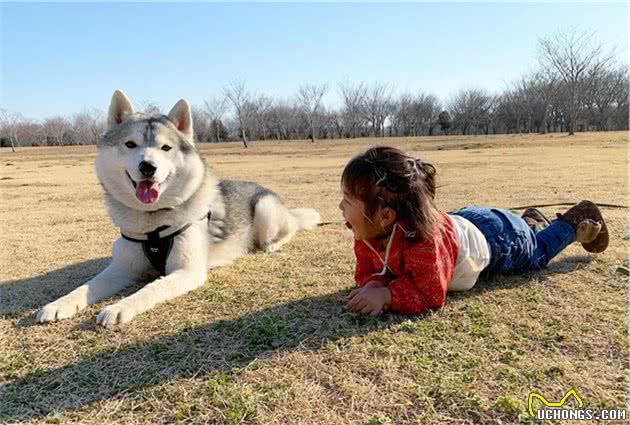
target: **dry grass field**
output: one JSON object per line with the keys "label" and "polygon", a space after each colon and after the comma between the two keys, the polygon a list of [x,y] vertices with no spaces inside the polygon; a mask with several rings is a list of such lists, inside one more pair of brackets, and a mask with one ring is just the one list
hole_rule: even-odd
{"label": "dry grass field", "polygon": [[[0,423],[103,423],[432,424],[538,423],[527,412],[527,396],[534,389],[554,401],[573,387],[590,408],[623,407],[628,381],[628,334],[624,311],[628,295],[628,278],[617,269],[629,263],[630,234],[626,222],[627,210],[603,208],[611,234],[611,247],[601,255],[589,255],[577,245],[565,250],[544,272],[501,277],[492,282],[481,282],[469,293],[449,296],[446,308],[414,318],[391,314],[372,319],[345,312],[343,299],[353,286],[354,261],[350,236],[339,224],[301,233],[278,253],[250,255],[231,266],[210,271],[205,287],[153,309],[115,331],[95,327],[95,315],[112,300],[93,305],[71,319],[47,325],[34,323],[36,309],[77,287],[105,267],[118,232],[106,214],[94,169],[95,147],[23,148],[16,153],[0,152],[0,342]],[[628,205],[628,137],[626,133],[595,133],[574,135],[527,135],[353,140],[306,142],[260,142],[247,149],[236,143],[200,147],[216,176],[254,180],[277,191],[289,207],[306,206],[318,208],[326,221],[339,220],[339,176],[345,162],[370,144],[392,144],[434,162],[439,174],[438,204],[443,211],[471,204],[508,207],[585,200]],[[542,208],[549,215],[566,207]]]}

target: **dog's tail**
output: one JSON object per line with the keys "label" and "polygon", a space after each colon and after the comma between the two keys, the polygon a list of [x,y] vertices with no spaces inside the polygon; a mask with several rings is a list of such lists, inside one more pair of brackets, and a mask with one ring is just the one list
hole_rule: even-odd
{"label": "dog's tail", "polygon": [[297,226],[297,230],[308,229],[312,229],[316,227],[320,223],[321,219],[319,212],[317,210],[310,208],[297,208],[293,209],[290,209],[289,212],[296,222]]}

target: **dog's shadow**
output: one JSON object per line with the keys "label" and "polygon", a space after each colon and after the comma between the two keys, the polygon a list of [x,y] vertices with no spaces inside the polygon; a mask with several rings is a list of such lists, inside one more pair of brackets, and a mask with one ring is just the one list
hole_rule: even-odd
{"label": "dog's shadow", "polygon": [[[108,349],[95,354],[86,355],[82,360],[58,368],[34,370],[22,378],[1,385],[0,423],[17,422],[42,417],[52,413],[81,408],[91,403],[113,398],[166,382],[217,373],[232,374],[255,361],[265,362],[266,354],[277,351],[314,351],[341,338],[362,335],[391,326],[404,320],[423,320],[427,315],[413,317],[389,314],[378,319],[347,313],[343,300],[348,290],[330,294],[310,297],[281,304],[228,320],[220,320],[201,326],[188,328],[176,334]],[[46,303],[64,294],[99,271],[109,259],[103,258],[72,266],[35,278],[9,283],[9,295],[18,299],[8,309],[15,314]],[[483,291],[529,284],[532,276],[505,276],[494,282],[482,282],[470,292],[450,295],[456,299],[475,295]],[[567,273],[590,261],[590,257],[569,257],[554,264],[546,273]],[[30,293],[41,291],[47,293],[36,299],[20,300]],[[76,327],[88,331],[82,323]],[[536,274],[544,279],[544,271]]]}
{"label": "dog's shadow", "polygon": [[[1,385],[0,423],[26,421],[57,412],[81,408],[91,403],[114,398],[122,394],[141,391],[147,387],[175,380],[220,373],[230,375],[255,361],[264,363],[269,354],[278,351],[314,351],[341,338],[366,334],[373,330],[382,329],[406,319],[401,315],[389,315],[380,319],[347,313],[343,299],[349,291],[345,290],[330,294],[310,297],[281,304],[229,320],[221,320],[183,330],[176,334],[107,349],[96,354],[87,355],[81,360],[58,368],[48,369],[36,369],[20,379]],[[83,324],[78,324],[76,329],[84,329]]]}
{"label": "dog's shadow", "polygon": [[33,277],[11,281],[0,282],[0,315],[7,318],[19,316],[26,311],[41,307],[65,295],[84,283],[104,269],[111,260],[111,256],[94,259],[71,265]]}

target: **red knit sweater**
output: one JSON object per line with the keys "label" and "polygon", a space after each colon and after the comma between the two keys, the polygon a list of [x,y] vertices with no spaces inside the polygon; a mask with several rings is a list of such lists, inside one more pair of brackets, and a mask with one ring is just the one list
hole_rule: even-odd
{"label": "red knit sweater", "polygon": [[[386,284],[391,293],[392,300],[390,310],[406,314],[418,314],[428,309],[442,307],[445,303],[447,290],[455,268],[458,251],[458,241],[455,225],[447,214],[441,213],[432,233],[419,242],[411,242],[405,239],[403,230],[399,225],[395,226],[388,257],[386,273],[381,274],[384,268],[385,250],[377,241],[355,241],[354,249],[356,258],[355,282],[360,286],[376,280]],[[378,255],[374,250],[379,251]]]}

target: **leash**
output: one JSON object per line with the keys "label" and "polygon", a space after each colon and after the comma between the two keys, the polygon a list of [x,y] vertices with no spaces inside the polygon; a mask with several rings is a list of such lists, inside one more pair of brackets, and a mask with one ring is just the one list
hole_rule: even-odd
{"label": "leash", "polygon": [[[536,205],[532,205],[511,207],[507,209],[515,209],[515,210],[539,207],[562,206],[572,206],[576,204],[571,202],[563,202],[559,203],[541,204]],[[624,209],[630,208],[629,206],[623,205],[593,202],[599,207]]]}
{"label": "leash", "polygon": [[[506,209],[517,210],[523,210],[529,208],[538,208],[556,206],[572,206],[576,204],[575,202],[558,202],[560,203],[539,204],[533,205],[529,205],[513,207],[509,207]],[[617,209],[626,209],[630,208],[629,206],[625,205],[614,204],[606,203],[600,203],[594,202],[599,207]],[[317,223],[319,227],[324,226],[335,224],[342,224],[346,221],[343,220],[331,221]]]}
{"label": "leash", "polygon": [[335,221],[321,222],[316,225],[319,226],[324,226],[334,224],[342,224],[346,222],[343,220],[338,220],[340,221]]}

